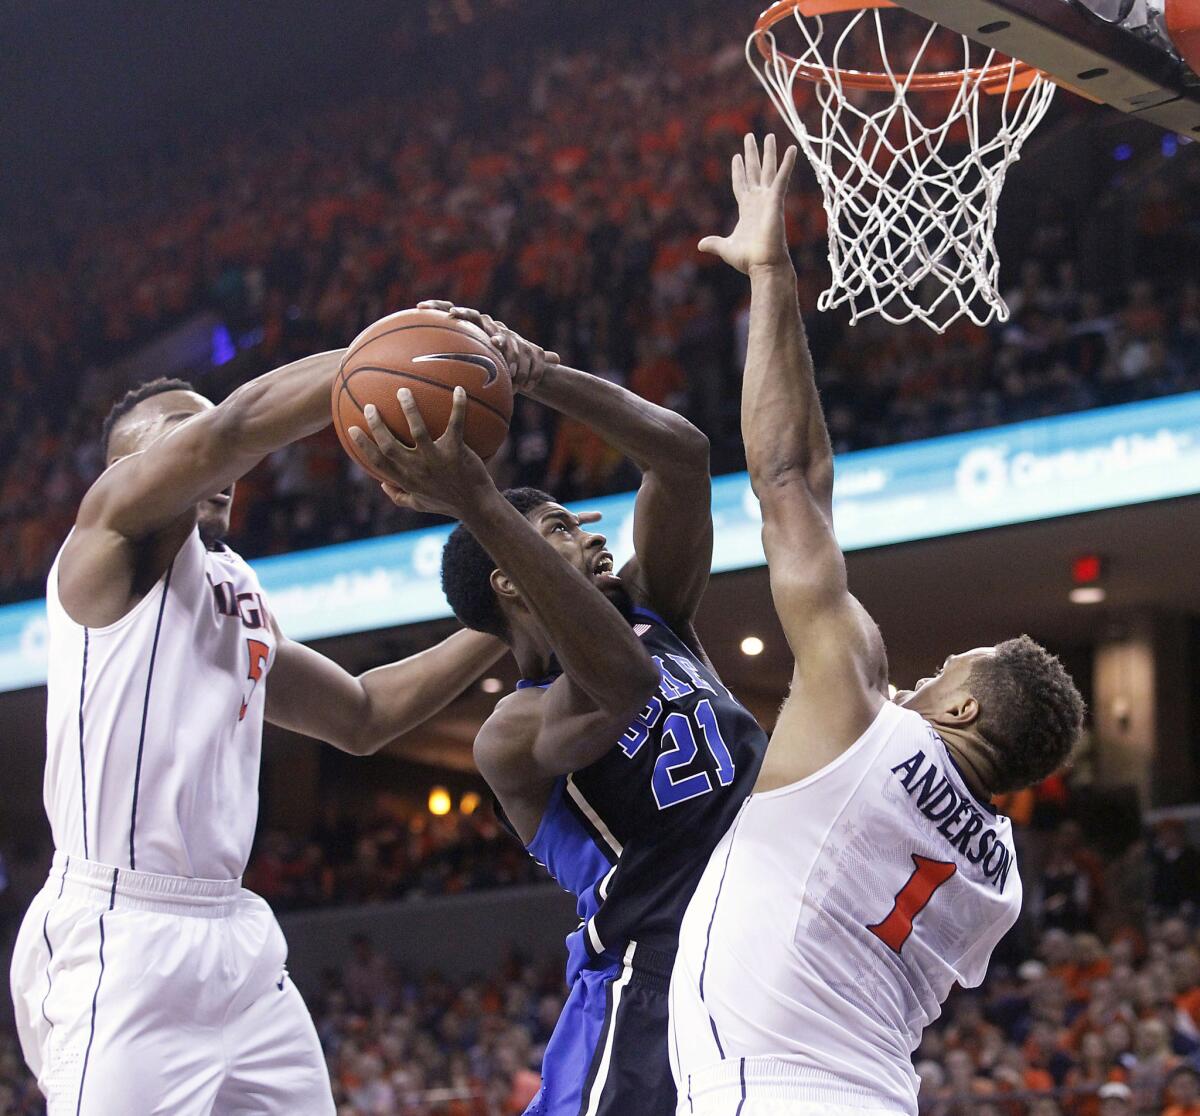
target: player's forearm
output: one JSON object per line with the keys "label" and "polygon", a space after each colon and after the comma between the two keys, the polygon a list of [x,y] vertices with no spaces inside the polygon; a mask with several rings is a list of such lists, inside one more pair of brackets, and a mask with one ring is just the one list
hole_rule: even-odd
{"label": "player's forearm", "polygon": [[500,569],[513,582],[522,600],[547,636],[562,668],[601,708],[627,708],[630,692],[657,683],[657,672],[643,646],[621,614],[580,571],[570,566],[518,511],[497,492],[481,494],[464,517],[464,522]]}
{"label": "player's forearm", "polygon": [[823,504],[832,498],[832,451],[815,383],[813,367],[798,303],[795,271],[790,263],[751,268],[751,309],[742,403],[742,431],[751,478],[756,487],[798,477],[804,480]]}
{"label": "player's forearm", "polygon": [[432,647],[400,661],[368,671],[358,679],[364,695],[364,715],[354,734],[352,750],[359,754],[371,754],[438,714],[506,653],[508,647],[496,637],[472,631],[460,631]]}
{"label": "player's forearm", "polygon": [[217,409],[227,433],[242,450],[264,456],[321,429],[331,421],[330,395],[334,376],[346,350],[339,349],[306,357],[275,369],[253,380],[234,391]]}
{"label": "player's forearm", "polygon": [[577,369],[555,364],[547,368],[540,382],[527,392],[531,397],[566,416],[583,422],[642,469],[666,475],[707,474],[709,466],[708,439],[698,428],[677,413],[654,404],[619,386]]}

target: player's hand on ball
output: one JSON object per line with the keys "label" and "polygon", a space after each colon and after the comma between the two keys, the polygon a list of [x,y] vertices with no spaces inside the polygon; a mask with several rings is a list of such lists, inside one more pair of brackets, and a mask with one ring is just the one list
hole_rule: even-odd
{"label": "player's hand on ball", "polygon": [[427,300],[418,304],[418,308],[444,311],[458,319],[468,321],[482,329],[501,352],[507,363],[514,390],[521,392],[531,391],[541,380],[547,367],[560,363],[560,356],[552,351],[547,351],[529,341],[490,316],[471,308],[456,306],[447,300]]}
{"label": "player's hand on ball", "polygon": [[435,440],[431,439],[411,391],[403,387],[397,394],[415,444],[410,448],[394,436],[373,405],[368,404],[364,411],[370,434],[355,425],[348,433],[363,456],[379,474],[389,479],[383,484],[384,491],[393,502],[402,507],[460,518],[463,510],[474,502],[480,489],[494,484],[482,460],[463,441],[468,396],[461,386],[454,390],[452,410],[444,435]]}
{"label": "player's hand on ball", "polygon": [[699,250],[718,256],[743,273],[749,274],[754,267],[766,267],[790,263],[784,209],[785,196],[797,155],[797,149],[793,144],[785,153],[781,164],[778,160],[775,136],[767,135],[760,160],[757,139],[749,133],[745,138],[745,154],[734,156],[732,166],[733,191],[738,204],[739,218],[733,233],[727,237],[708,236],[699,242]]}
{"label": "player's hand on ball", "polygon": [[511,330],[502,327],[492,338],[493,342],[501,352],[507,363],[514,391],[529,393],[541,382],[547,368],[560,362],[558,353],[545,350]]}
{"label": "player's hand on ball", "polygon": [[447,300],[425,300],[418,303],[418,309],[442,311],[457,319],[467,321],[482,329],[489,337],[493,337],[498,331],[505,328],[503,323],[495,320],[490,316],[472,308],[458,306]]}

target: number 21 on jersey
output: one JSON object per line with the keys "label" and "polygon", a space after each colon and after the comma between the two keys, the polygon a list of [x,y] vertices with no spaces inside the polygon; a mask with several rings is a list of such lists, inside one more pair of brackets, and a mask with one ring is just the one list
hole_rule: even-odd
{"label": "number 21 on jersey", "polygon": [[[735,770],[734,761],[722,737],[715,712],[709,700],[703,698],[689,714],[678,711],[671,712],[663,722],[661,738],[664,748],[657,757],[652,776],[652,789],[658,808],[662,810],[712,792],[714,773],[720,786],[726,787],[733,781]],[[627,758],[635,756],[649,738],[650,731],[656,726],[663,713],[663,704],[659,698],[652,697],[647,707],[618,743]],[[703,769],[684,775],[684,770],[693,767],[700,751],[698,736],[702,739],[715,765],[715,772]]]}
{"label": "number 21 on jersey", "polygon": [[949,862],[942,862],[916,854],[911,854],[914,870],[901,890],[897,893],[892,909],[882,921],[865,927],[898,955],[912,932],[914,920],[924,910],[937,890],[956,873],[956,865]]}

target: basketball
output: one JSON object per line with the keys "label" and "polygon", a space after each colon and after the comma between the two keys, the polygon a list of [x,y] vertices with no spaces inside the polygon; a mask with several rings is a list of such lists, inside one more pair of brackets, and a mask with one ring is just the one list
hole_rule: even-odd
{"label": "basketball", "polygon": [[468,395],[464,440],[484,461],[494,455],[507,435],[513,407],[512,387],[506,362],[481,329],[439,310],[407,309],[374,322],[353,340],[334,379],[332,391],[333,423],[341,443],[350,457],[379,480],[384,480],[360,454],[347,431],[356,425],[369,434],[364,408],[373,403],[389,429],[407,446],[413,444],[408,424],[396,394],[401,388],[411,389],[431,439],[443,435],[451,413],[454,389],[461,385]]}

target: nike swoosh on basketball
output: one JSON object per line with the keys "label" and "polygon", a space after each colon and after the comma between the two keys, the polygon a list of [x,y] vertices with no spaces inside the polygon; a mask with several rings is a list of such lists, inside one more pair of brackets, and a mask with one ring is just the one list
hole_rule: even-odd
{"label": "nike swoosh on basketball", "polygon": [[470,364],[485,370],[487,374],[484,386],[490,385],[498,376],[498,369],[495,361],[491,358],[484,355],[464,353],[437,353],[420,355],[412,358],[413,363],[433,361],[456,361]]}

